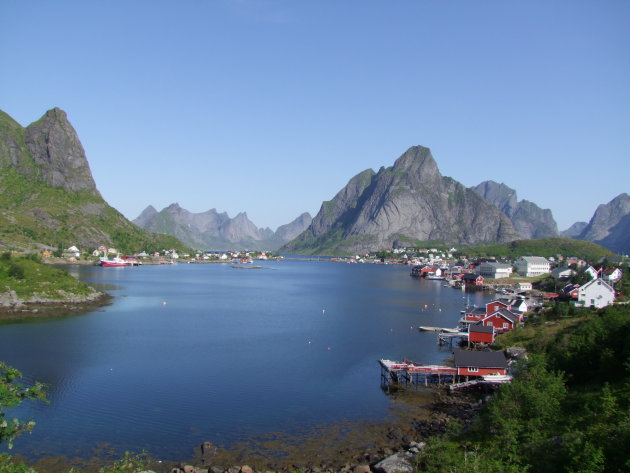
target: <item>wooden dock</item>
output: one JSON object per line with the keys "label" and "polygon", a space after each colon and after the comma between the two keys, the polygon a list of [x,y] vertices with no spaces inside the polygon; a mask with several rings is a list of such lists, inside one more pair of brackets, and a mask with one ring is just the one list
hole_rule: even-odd
{"label": "wooden dock", "polygon": [[413,388],[417,389],[422,386],[427,386],[430,384],[441,384],[445,382],[454,382],[457,372],[456,368],[444,365],[427,365],[410,362],[399,362],[383,359],[378,361],[381,366],[381,388],[389,390],[392,388],[402,388],[404,389]]}

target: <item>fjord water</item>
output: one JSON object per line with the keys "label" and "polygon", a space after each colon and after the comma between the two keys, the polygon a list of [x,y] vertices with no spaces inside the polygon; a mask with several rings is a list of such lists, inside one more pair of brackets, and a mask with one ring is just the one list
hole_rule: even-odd
{"label": "fjord water", "polygon": [[[185,264],[128,268],[71,267],[81,280],[107,285],[114,304],[85,315],[38,322],[0,326],[0,359],[21,370],[27,379],[48,383],[50,404],[29,404],[9,413],[21,417],[31,416],[37,423],[34,433],[17,438],[15,450],[28,456],[53,455],[87,456],[98,444],[110,444],[120,450],[149,451],[158,458],[181,460],[190,457],[194,447],[207,440],[224,447],[250,436],[273,431],[288,432],[344,420],[378,420],[386,417],[392,401],[380,388],[379,358],[408,359],[429,363],[442,362],[451,352],[437,347],[435,333],[418,332],[418,325],[454,327],[465,301],[463,292],[443,286],[443,282],[409,278],[409,267],[397,265],[344,264],[327,261],[264,261],[264,269],[240,269],[228,264]],[[480,293],[471,295],[470,303],[483,304],[486,298]]]}

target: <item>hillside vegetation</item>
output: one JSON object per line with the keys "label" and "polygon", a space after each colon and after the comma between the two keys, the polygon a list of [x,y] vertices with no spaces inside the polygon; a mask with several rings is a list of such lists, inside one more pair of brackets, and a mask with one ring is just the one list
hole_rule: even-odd
{"label": "hillside vegetation", "polygon": [[446,437],[430,439],[427,450],[418,458],[419,472],[520,472],[614,473],[630,471],[630,454],[627,448],[630,443],[630,342],[627,335],[630,330],[630,308],[626,305],[611,306],[601,311],[579,310],[558,304],[521,329],[499,337],[501,346],[521,345],[530,351],[529,359],[522,364],[512,383],[501,387],[468,432],[461,432],[454,426]]}
{"label": "hillside vegetation", "polygon": [[129,222],[124,216],[105,202],[95,187],[83,150],[74,131],[62,111],[55,109],[48,112],[43,118],[24,129],[5,113],[0,112],[0,248],[31,251],[45,246],[55,248],[77,245],[85,249],[106,245],[127,252],[144,250],[151,251],[174,248],[184,252],[185,246],[175,238],[146,231]]}
{"label": "hillside vegetation", "polygon": [[607,249],[597,244],[586,241],[566,238],[541,238],[543,239],[523,240],[518,240],[503,244],[479,245],[462,247],[459,251],[460,254],[464,254],[470,257],[487,257],[498,256],[513,259],[523,256],[534,256],[550,257],[558,255],[575,256],[590,261],[596,261],[603,257],[611,256],[615,254]]}

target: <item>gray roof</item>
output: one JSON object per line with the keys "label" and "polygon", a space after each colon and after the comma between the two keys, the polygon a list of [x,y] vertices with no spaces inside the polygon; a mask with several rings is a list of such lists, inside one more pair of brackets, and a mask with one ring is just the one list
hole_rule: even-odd
{"label": "gray roof", "polygon": [[502,351],[480,351],[454,350],[454,363],[456,367],[470,367],[493,368],[507,368],[507,359]]}
{"label": "gray roof", "polygon": [[[502,308],[492,313],[498,313],[502,316],[508,320],[512,321],[513,323],[517,323],[518,321],[518,316],[506,309]],[[493,314],[488,314],[491,315]]]}
{"label": "gray roof", "polygon": [[481,325],[479,323],[472,325],[471,325],[468,332],[485,333],[493,333],[494,329],[494,327]]}
{"label": "gray roof", "polygon": [[520,258],[526,262],[526,263],[531,264],[542,264],[549,263],[549,262],[546,258],[537,256],[524,256]]}

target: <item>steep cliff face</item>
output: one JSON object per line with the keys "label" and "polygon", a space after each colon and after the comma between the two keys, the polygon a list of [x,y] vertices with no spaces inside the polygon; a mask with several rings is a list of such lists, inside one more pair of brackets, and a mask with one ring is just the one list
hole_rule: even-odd
{"label": "steep cliff face", "polygon": [[56,108],[49,111],[39,120],[25,128],[20,125],[5,113],[0,111],[0,246],[29,249],[47,246],[51,247],[76,245],[85,248],[107,245],[128,251],[184,247],[176,239],[152,234],[133,225],[102,199],[95,185],[86,156],[77,134],[62,110]]}
{"label": "steep cliff face", "polygon": [[627,193],[622,193],[606,204],[599,205],[590,221],[577,238],[597,243],[616,252],[625,254],[630,253],[630,197]]}
{"label": "steep cliff face", "polygon": [[231,219],[226,212],[220,213],[213,209],[200,213],[192,213],[175,203],[158,212],[151,206],[147,207],[134,222],[141,227],[155,232],[174,236],[194,248],[199,249],[224,250],[231,249],[276,250],[283,244],[287,242],[286,233],[291,234],[300,233],[307,227],[306,218],[302,216],[286,226],[282,232],[278,233],[266,228],[258,228],[254,223],[250,221],[246,213],[242,212]]}
{"label": "steep cliff face", "polygon": [[318,253],[353,253],[385,248],[411,241],[441,241],[454,244],[505,241],[510,241],[518,237],[509,219],[495,207],[472,190],[452,179],[441,175],[429,149],[418,145],[409,149],[389,168],[382,168],[376,173],[371,170],[364,171],[351,179],[348,184],[330,201],[324,203],[308,229],[284,248],[288,251],[298,251]]}
{"label": "steep cliff face", "polygon": [[98,194],[83,147],[74,129],[67,119],[66,113],[58,108],[55,108],[46,112],[42,118],[28,126],[25,131],[25,144],[36,165],[40,167],[41,177],[46,184],[56,187],[62,187],[70,191],[88,190]]}
{"label": "steep cliff face", "polygon": [[485,181],[480,184],[472,188],[476,192],[484,198],[499,208],[511,221],[515,229],[523,239],[532,239],[554,237],[559,237],[557,226],[550,209],[542,209],[535,204],[526,200],[518,201],[517,194],[515,190],[502,183],[497,183],[493,181]]}

